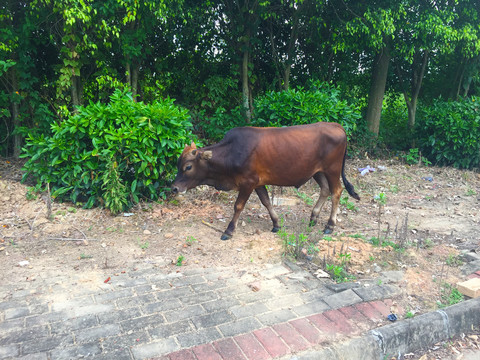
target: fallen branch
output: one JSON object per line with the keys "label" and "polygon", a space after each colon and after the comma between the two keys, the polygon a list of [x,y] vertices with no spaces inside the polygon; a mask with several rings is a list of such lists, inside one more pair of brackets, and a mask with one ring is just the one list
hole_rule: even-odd
{"label": "fallen branch", "polygon": [[207,226],[221,233],[225,232],[224,231],[207,222],[203,220],[202,219],[202,223]]}
{"label": "fallen branch", "polygon": [[99,239],[87,238],[82,238],[84,239],[78,238],[60,238],[50,237],[46,239],[48,240],[52,240],[67,241],[100,241]]}

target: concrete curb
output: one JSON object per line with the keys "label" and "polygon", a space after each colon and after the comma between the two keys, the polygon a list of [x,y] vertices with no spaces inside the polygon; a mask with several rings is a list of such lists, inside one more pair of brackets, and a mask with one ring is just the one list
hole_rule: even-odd
{"label": "concrete curb", "polygon": [[419,350],[426,349],[434,344],[465,333],[469,333],[480,326],[480,298],[476,298],[436,311],[420,315],[412,319],[408,319],[369,331],[367,335],[327,348],[316,350],[311,350],[301,353],[284,357],[281,359],[302,360],[324,359],[341,360],[366,360],[377,359],[381,360],[395,356],[399,358],[406,354]]}

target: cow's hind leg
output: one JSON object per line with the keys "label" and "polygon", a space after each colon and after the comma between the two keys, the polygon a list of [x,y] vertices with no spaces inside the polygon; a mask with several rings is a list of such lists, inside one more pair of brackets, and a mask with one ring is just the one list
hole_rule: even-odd
{"label": "cow's hind leg", "polygon": [[234,206],[234,214],[232,219],[227,228],[221,237],[221,240],[227,240],[231,238],[236,227],[240,214],[242,211],[253,190],[254,189],[240,189],[237,199]]}
{"label": "cow's hind leg", "polygon": [[278,216],[274,210],[268,195],[268,192],[265,186],[262,186],[255,189],[255,190],[262,203],[267,209],[269,213],[273,223],[273,227],[272,232],[278,232],[280,229]]}
{"label": "cow's hind leg", "polygon": [[324,174],[318,171],[313,177],[318,184],[320,188],[320,195],[318,200],[312,211],[310,221],[310,226],[316,225],[319,215],[324,204],[330,194],[329,185],[327,180]]}
{"label": "cow's hind leg", "polygon": [[340,173],[334,172],[329,174],[325,174],[328,182],[332,197],[332,207],[330,217],[326,226],[324,230],[324,234],[328,234],[332,233],[334,228],[336,224],[337,216],[341,194],[343,190],[340,180]]}

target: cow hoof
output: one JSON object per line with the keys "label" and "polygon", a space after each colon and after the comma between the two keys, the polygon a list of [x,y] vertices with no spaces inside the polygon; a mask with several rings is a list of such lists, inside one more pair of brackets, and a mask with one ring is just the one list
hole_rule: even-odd
{"label": "cow hoof", "polygon": [[222,233],[221,240],[223,240],[223,241],[231,239],[232,236],[225,233],[223,235]]}
{"label": "cow hoof", "polygon": [[280,229],[280,227],[273,227],[272,232],[275,233],[279,231]]}
{"label": "cow hoof", "polygon": [[326,227],[323,232],[323,233],[327,235],[333,233],[333,229],[332,229],[328,227]]}

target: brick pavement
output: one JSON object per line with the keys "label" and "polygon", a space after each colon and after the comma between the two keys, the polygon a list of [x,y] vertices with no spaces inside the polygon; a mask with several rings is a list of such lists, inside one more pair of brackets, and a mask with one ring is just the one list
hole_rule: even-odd
{"label": "brick pavement", "polygon": [[152,266],[113,275],[106,271],[93,278],[94,286],[87,286],[78,280],[59,278],[38,280],[22,287],[0,286],[0,359],[70,359],[82,357],[92,357],[96,359],[231,359],[272,359],[361,334],[384,323],[398,289],[394,285],[369,283],[334,284],[326,280],[319,280],[294,265],[277,264],[252,272],[229,269],[196,269],[180,268],[165,272]]}

